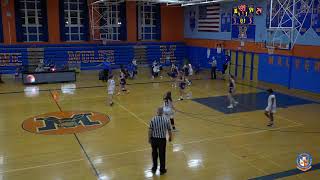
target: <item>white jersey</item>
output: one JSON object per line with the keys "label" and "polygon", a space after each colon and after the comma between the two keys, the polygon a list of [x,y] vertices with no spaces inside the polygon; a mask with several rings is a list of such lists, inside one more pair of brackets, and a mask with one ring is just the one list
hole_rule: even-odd
{"label": "white jersey", "polygon": [[[272,95],[269,95],[268,100],[268,105],[266,109],[266,111],[271,111],[273,113],[277,112],[276,111],[276,98],[274,94],[270,94]],[[274,99],[273,105],[272,103],[272,99]]]}
{"label": "white jersey", "polygon": [[193,70],[192,66],[189,66],[189,76],[192,76],[193,74]]}
{"label": "white jersey", "polygon": [[153,68],[153,72],[157,73],[160,72],[160,66],[159,65],[155,65]]}
{"label": "white jersey", "polygon": [[115,90],[115,85],[116,87],[114,79],[109,79],[108,82],[108,94],[113,94]]}
{"label": "white jersey", "polygon": [[173,115],[173,105],[171,101],[165,101],[163,107],[163,112],[164,116],[166,116],[169,120]]}
{"label": "white jersey", "polygon": [[137,66],[137,61],[135,60],[133,60],[132,63],[134,66]]}

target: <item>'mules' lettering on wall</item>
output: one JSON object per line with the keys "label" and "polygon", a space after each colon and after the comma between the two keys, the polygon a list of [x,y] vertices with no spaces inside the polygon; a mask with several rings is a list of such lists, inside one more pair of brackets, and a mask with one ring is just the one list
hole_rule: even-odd
{"label": "'mules' lettering on wall", "polygon": [[0,53],[0,66],[21,66],[22,64],[22,59],[21,61],[22,55],[21,53]]}
{"label": "'mules' lettering on wall", "polygon": [[169,61],[173,63],[177,60],[175,56],[175,52],[177,47],[175,46],[177,45],[170,45],[169,47],[165,46],[160,46],[161,57],[160,59],[161,63],[165,63],[167,60],[171,60]]}
{"label": "'mules' lettering on wall", "polygon": [[90,63],[105,62],[105,61],[113,63],[115,58],[114,57],[114,50],[98,50],[94,51],[67,51],[68,56],[67,58],[69,63]]}

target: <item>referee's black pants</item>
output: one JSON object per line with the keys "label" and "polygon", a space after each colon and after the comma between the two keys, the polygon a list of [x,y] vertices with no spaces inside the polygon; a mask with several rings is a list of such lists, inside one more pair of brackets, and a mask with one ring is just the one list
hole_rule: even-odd
{"label": "referee's black pants", "polygon": [[160,172],[165,170],[166,162],[166,138],[151,138],[152,153],[153,165],[152,169],[157,169],[158,165],[158,157],[159,155],[160,163]]}

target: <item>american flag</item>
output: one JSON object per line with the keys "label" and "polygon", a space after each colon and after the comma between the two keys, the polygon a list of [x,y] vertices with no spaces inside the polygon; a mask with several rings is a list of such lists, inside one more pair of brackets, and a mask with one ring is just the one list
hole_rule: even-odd
{"label": "american flag", "polygon": [[198,31],[201,32],[219,32],[220,30],[220,5],[218,4],[209,4],[211,5],[203,6],[199,6],[199,12],[198,27]]}

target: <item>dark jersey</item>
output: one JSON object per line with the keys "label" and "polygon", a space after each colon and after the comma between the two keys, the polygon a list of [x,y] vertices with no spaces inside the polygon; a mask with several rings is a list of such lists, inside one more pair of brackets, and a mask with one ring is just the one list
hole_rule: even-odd
{"label": "dark jersey", "polygon": [[180,89],[185,89],[186,85],[186,83],[184,79],[181,79],[181,81],[179,85]]}
{"label": "dark jersey", "polygon": [[185,76],[188,76],[189,74],[189,68],[188,67],[184,67],[183,69]]}
{"label": "dark jersey", "polygon": [[233,79],[230,83],[229,81],[229,93],[232,93],[234,90],[234,82]]}
{"label": "dark jersey", "polygon": [[120,83],[121,85],[125,85],[126,83],[126,78],[124,73],[122,72],[120,75]]}

